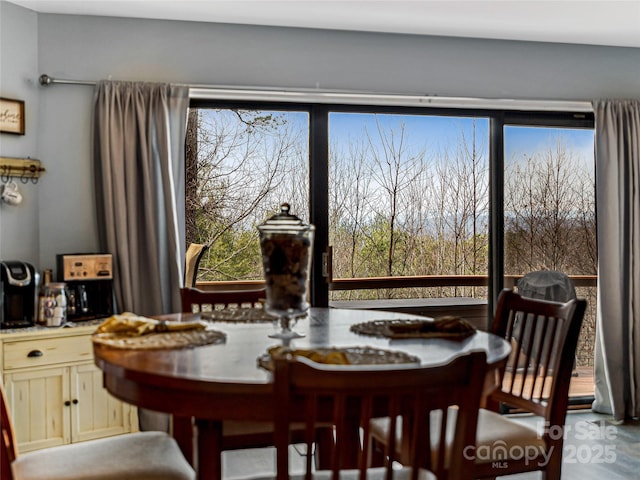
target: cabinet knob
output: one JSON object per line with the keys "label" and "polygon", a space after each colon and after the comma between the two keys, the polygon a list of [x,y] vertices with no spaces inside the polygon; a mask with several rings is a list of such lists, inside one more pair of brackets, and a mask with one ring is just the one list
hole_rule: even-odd
{"label": "cabinet knob", "polygon": [[38,357],[42,357],[43,356],[43,352],[39,350],[33,350],[28,353],[27,357],[32,358]]}
{"label": "cabinet knob", "polygon": [[64,406],[70,406],[71,404],[71,402],[67,400],[67,401],[64,402]]}
{"label": "cabinet knob", "polygon": [[76,405],[79,403],[78,399],[73,399],[72,402],[75,406]]}

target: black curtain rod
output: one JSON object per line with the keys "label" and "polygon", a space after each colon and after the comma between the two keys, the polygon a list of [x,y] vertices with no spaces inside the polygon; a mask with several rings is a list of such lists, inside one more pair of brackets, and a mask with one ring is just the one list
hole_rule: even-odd
{"label": "black curtain rod", "polygon": [[69,84],[82,85],[95,86],[97,82],[93,81],[80,80],[58,79],[51,77],[46,74],[44,74],[39,77],[39,81],[40,85],[45,86],[50,85],[54,83],[61,84]]}

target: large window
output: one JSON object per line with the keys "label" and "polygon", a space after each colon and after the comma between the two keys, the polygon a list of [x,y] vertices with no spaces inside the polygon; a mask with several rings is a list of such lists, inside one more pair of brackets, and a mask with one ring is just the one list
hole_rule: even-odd
{"label": "large window", "polygon": [[592,129],[578,129],[520,126],[507,126],[504,131],[505,159],[504,203],[505,219],[505,274],[518,275],[524,272],[547,269],[561,271],[569,275],[596,275],[597,257],[595,237],[595,194],[594,135]]}
{"label": "large window", "polygon": [[[208,243],[211,248],[201,264],[199,281],[261,280],[262,275],[255,227],[276,211],[282,202],[291,203],[293,212],[317,226],[311,290],[313,304],[320,306],[342,299],[468,296],[486,298],[490,304],[500,288],[532,269],[558,269],[574,275],[595,275],[595,231],[593,157],[593,118],[584,114],[279,103],[236,103],[192,100],[187,143],[187,242]],[[425,277],[458,276],[461,282],[434,287],[403,285],[394,289],[393,280]],[[355,289],[333,288],[342,280],[392,279],[383,288]]]}
{"label": "large window", "polygon": [[[423,114],[331,112],[329,116],[329,242],[333,249],[333,279],[438,275],[486,275],[488,266],[489,172],[489,121],[482,117],[436,116]],[[388,288],[381,290],[352,290],[333,292],[331,299],[395,298],[472,295],[472,290],[461,286],[434,288]]]}
{"label": "large window", "polygon": [[262,272],[256,226],[278,211],[279,204],[284,201],[291,203],[292,211],[309,222],[309,120],[307,112],[297,112],[257,109],[199,108],[191,110],[189,116],[187,150],[186,229],[187,241],[206,244],[210,246],[199,268],[199,279],[210,281],[256,280],[262,278]]}

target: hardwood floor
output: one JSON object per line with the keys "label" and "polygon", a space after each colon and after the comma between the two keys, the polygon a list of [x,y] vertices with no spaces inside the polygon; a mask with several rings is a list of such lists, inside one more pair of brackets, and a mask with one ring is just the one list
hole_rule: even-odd
{"label": "hardwood floor", "polygon": [[[610,416],[594,413],[589,410],[578,410],[567,413],[567,423],[562,480],[629,480],[639,478],[640,462],[640,422],[618,425],[613,423]],[[223,452],[223,474],[225,479],[235,479],[258,474],[275,474],[275,449],[270,448]],[[303,469],[304,457],[299,454],[296,446],[291,446],[292,471],[299,472]],[[526,480],[541,479],[541,474],[536,472],[505,477],[511,480]],[[537,418],[526,415],[516,416],[519,421],[542,428]]]}

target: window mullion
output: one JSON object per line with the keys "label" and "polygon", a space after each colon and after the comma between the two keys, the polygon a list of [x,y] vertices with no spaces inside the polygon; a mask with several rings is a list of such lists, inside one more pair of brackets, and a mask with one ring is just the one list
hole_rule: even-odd
{"label": "window mullion", "polygon": [[328,127],[329,117],[327,107],[320,105],[314,105],[310,111],[310,125],[309,142],[310,161],[309,176],[310,221],[316,226],[311,275],[311,304],[318,307],[327,307],[329,303],[329,286],[326,279],[322,274],[323,253],[327,251],[329,240],[328,224],[329,198],[328,172],[329,154]]}
{"label": "window mullion", "polygon": [[489,273],[488,310],[491,318],[495,302],[504,285],[504,115],[498,113],[490,118],[489,173],[490,177],[489,232],[489,263],[488,267]]}

